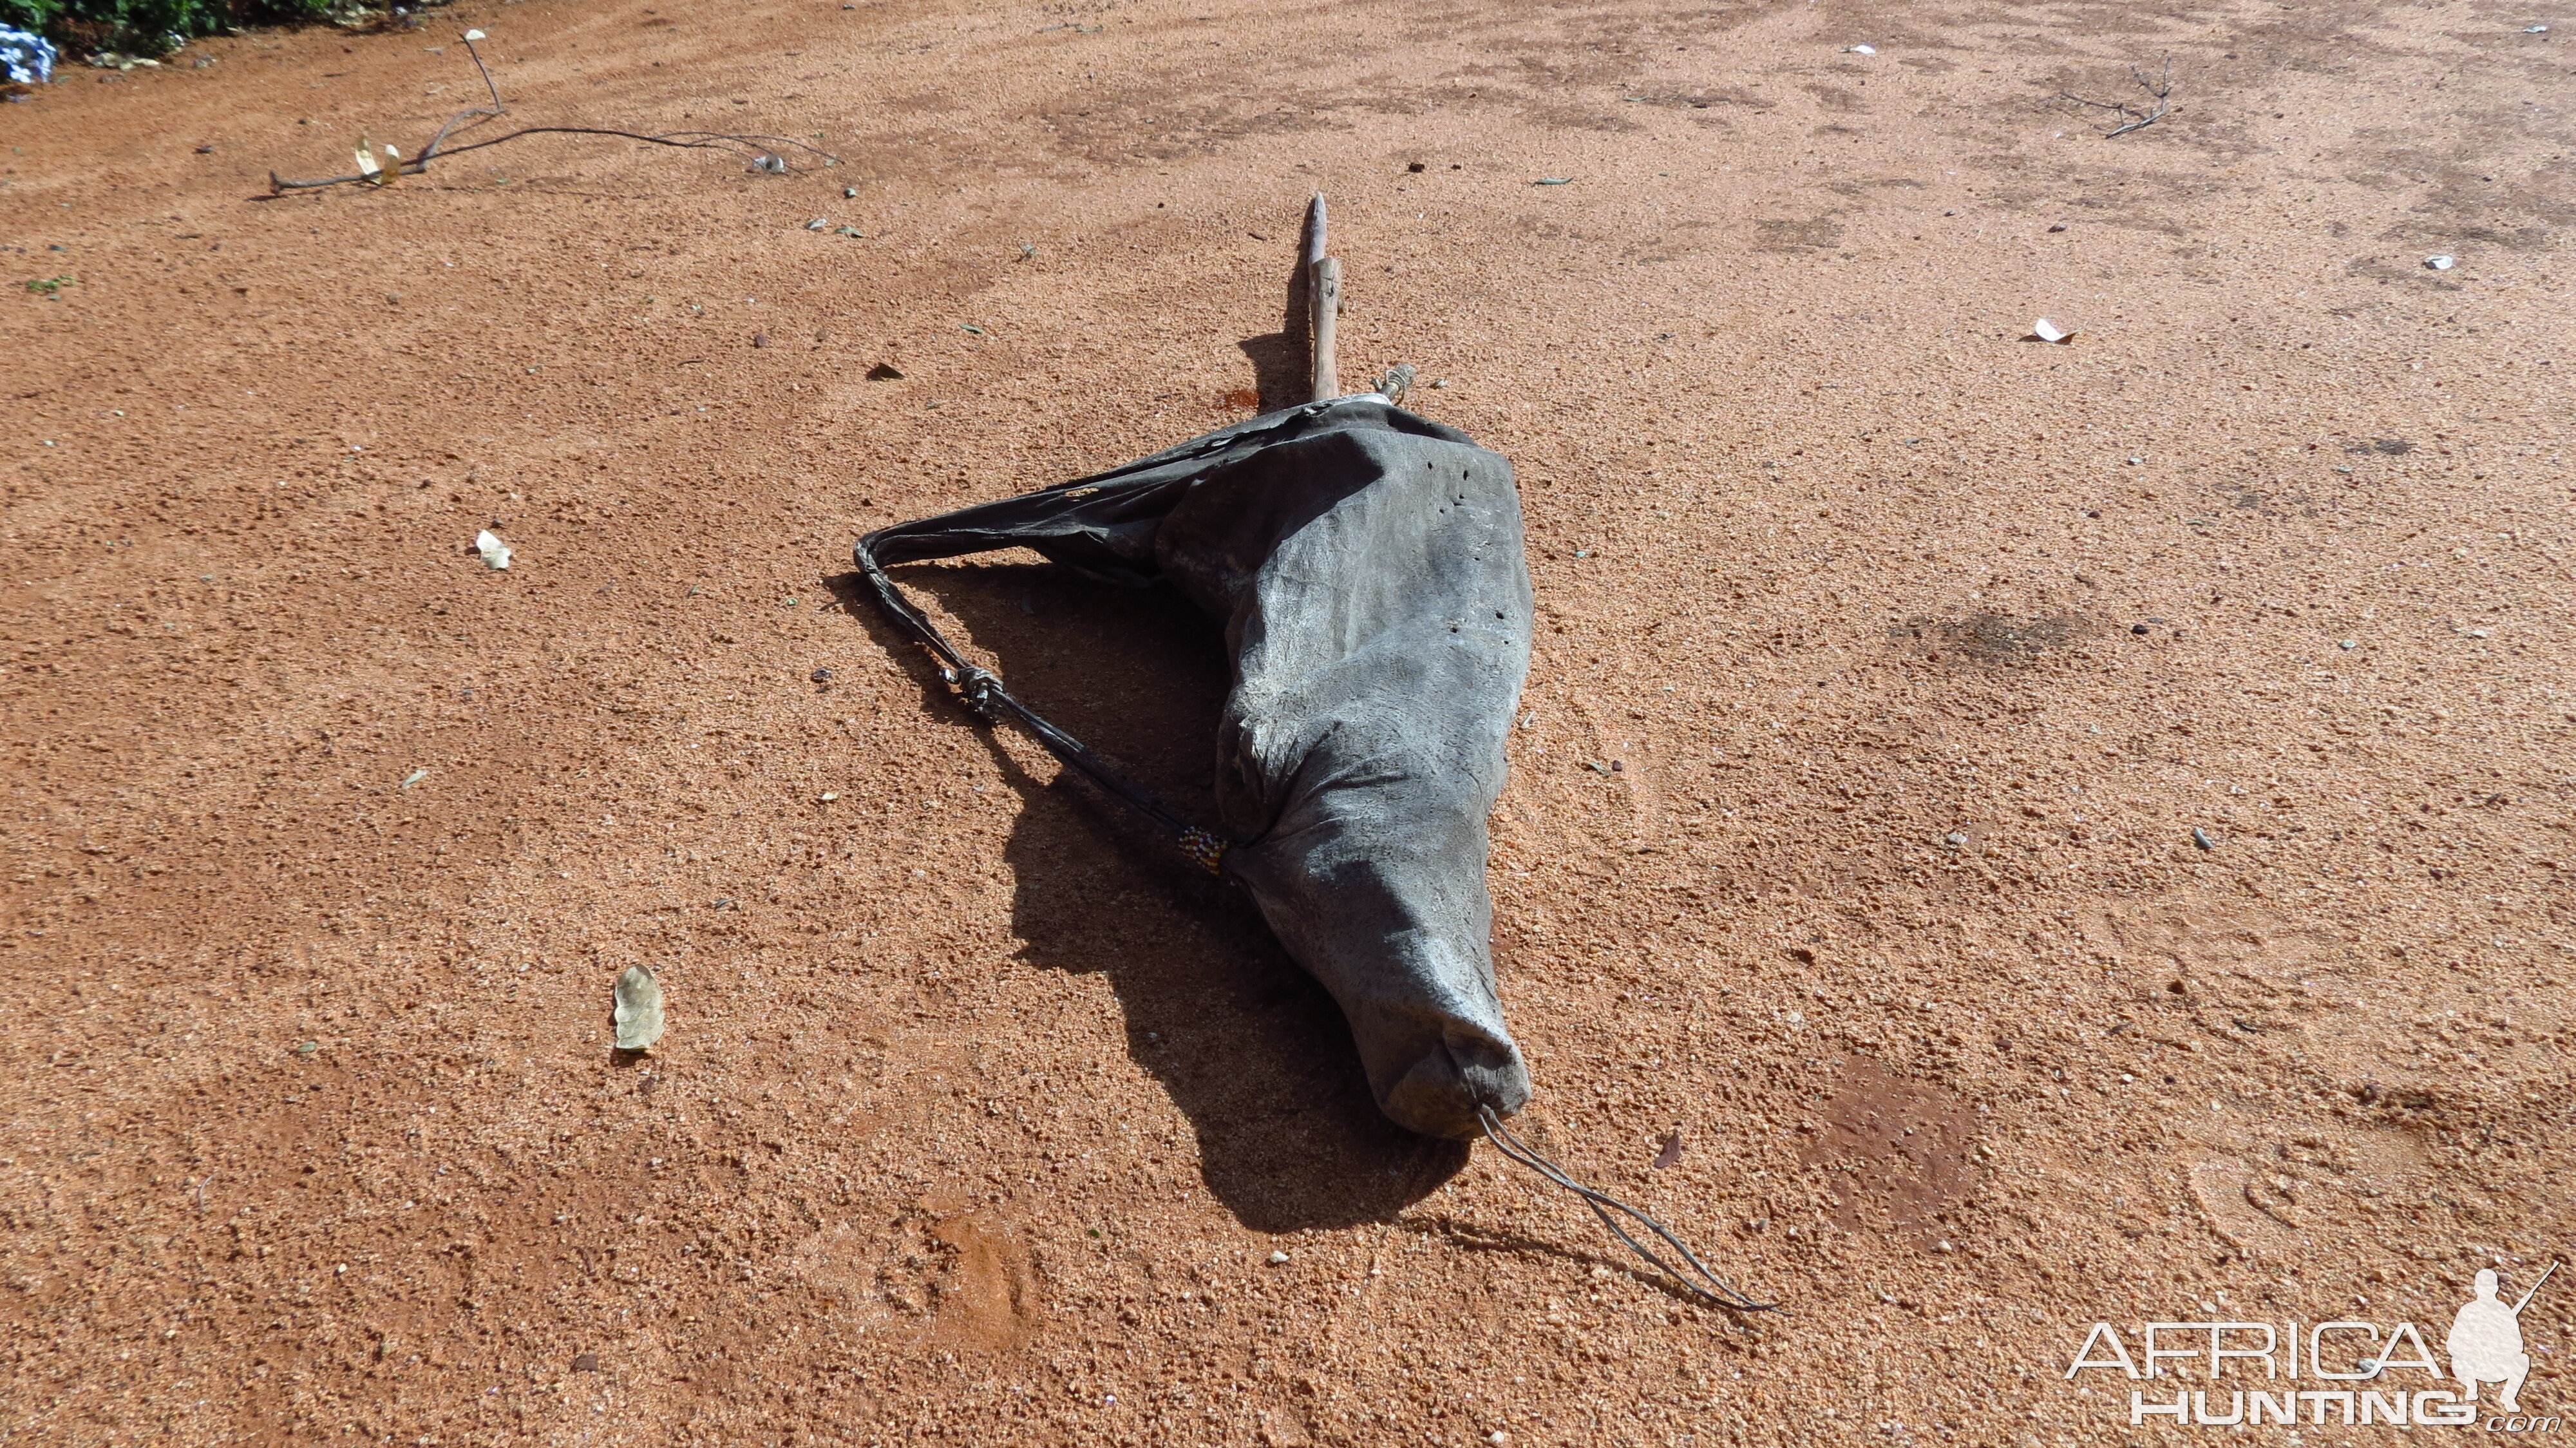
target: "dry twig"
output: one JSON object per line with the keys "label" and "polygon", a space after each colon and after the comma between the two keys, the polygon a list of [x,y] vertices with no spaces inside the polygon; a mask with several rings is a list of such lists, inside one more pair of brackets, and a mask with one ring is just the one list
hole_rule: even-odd
{"label": "dry twig", "polygon": [[417,155],[386,169],[306,180],[288,180],[271,171],[272,194],[362,182],[383,185],[402,175],[422,175],[432,160],[494,146],[529,135],[546,134],[598,135],[675,148],[718,149],[746,156],[763,172],[784,174],[789,168],[781,152],[792,149],[822,158],[826,165],[838,163],[838,157],[801,141],[768,135],[695,131],[647,134],[612,128],[576,126],[533,126],[464,144],[447,146],[451,134],[508,114],[493,79],[474,44],[480,32],[469,32],[463,41],[487,87],[491,106],[466,109],[450,117]]}
{"label": "dry twig", "polygon": [[2126,103],[2097,101],[2062,92],[2060,98],[2082,106],[2111,111],[2123,118],[2122,122],[2104,133],[2106,140],[2153,124],[2171,111],[2171,60],[2168,55],[2158,77],[2153,79],[2133,64],[2129,67],[2132,80],[2153,99],[2153,106],[2143,109]]}

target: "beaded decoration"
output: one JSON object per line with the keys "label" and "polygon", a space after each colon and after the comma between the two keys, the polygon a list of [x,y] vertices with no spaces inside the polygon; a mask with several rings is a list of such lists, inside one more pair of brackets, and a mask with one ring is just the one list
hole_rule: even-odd
{"label": "beaded decoration", "polygon": [[1193,826],[1183,830],[1178,842],[1183,854],[1212,874],[1221,874],[1223,858],[1230,847],[1228,842],[1206,829]]}

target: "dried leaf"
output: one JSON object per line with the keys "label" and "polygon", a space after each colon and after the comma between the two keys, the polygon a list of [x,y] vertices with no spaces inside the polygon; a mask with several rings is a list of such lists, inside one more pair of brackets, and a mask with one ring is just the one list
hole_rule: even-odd
{"label": "dried leaf", "polygon": [[1666,1136],[1657,1155],[1652,1164],[1653,1169],[1665,1169],[1676,1165],[1680,1159],[1682,1150],[1682,1140],[1680,1131],[1674,1131]]}
{"label": "dried leaf", "polygon": [[620,975],[615,985],[615,1048],[622,1051],[646,1051],[654,1045],[664,1030],[663,996],[657,978],[648,966],[639,964],[630,967]]}
{"label": "dried leaf", "polygon": [[[354,154],[359,171],[368,182],[378,185],[390,185],[400,176],[399,153],[390,145],[377,148],[363,130]],[[379,148],[386,159],[380,162],[378,157]]]}

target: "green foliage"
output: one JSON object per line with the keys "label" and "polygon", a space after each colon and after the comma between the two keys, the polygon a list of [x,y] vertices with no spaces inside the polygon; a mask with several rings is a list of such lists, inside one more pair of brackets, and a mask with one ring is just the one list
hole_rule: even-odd
{"label": "green foliage", "polygon": [[324,19],[332,7],[331,0],[0,0],[0,26],[44,34],[69,56],[103,49],[152,54],[176,48],[191,38],[241,25],[309,22]]}

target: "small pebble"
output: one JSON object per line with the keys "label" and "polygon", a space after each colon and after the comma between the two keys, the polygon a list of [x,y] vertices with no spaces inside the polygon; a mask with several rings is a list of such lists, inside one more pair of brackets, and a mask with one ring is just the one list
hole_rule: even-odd
{"label": "small pebble", "polygon": [[856,187],[845,187],[843,194],[846,199],[856,199],[859,193]]}
{"label": "small pebble", "polygon": [[2131,631],[2134,635],[2145,635],[2149,633],[2149,626],[2144,623],[2133,624]]}
{"label": "small pebble", "polygon": [[2060,233],[2068,230],[2068,224],[2061,222],[2052,224],[2048,227],[2048,231],[2052,233]]}
{"label": "small pebble", "polygon": [[2340,649],[2348,651],[2357,649],[2358,645],[2356,641],[2350,640],[2342,640],[2337,642]]}
{"label": "small pebble", "polygon": [[2446,271],[2456,266],[2456,258],[2449,255],[2433,255],[2425,258],[2423,264],[2426,268],[2437,271]]}
{"label": "small pebble", "polygon": [[2194,844],[2199,848],[2205,851],[2210,851],[2216,849],[2216,842],[2202,827],[2194,826],[2191,831],[2191,837]]}
{"label": "small pebble", "polygon": [[1942,839],[1944,843],[1954,846],[1963,846],[1969,843],[1969,836],[1962,832],[1953,832],[1943,835]]}
{"label": "small pebble", "polygon": [[1268,1264],[1274,1266],[1286,1264],[1290,1260],[1289,1255],[1284,1251],[1275,1250],[1268,1255]]}
{"label": "small pebble", "polygon": [[829,229],[831,223],[825,217],[815,217],[805,224],[805,229],[812,231],[821,231]]}
{"label": "small pebble", "polygon": [[812,682],[821,683],[829,680],[832,676],[832,671],[827,667],[818,667],[811,671],[808,678]]}

